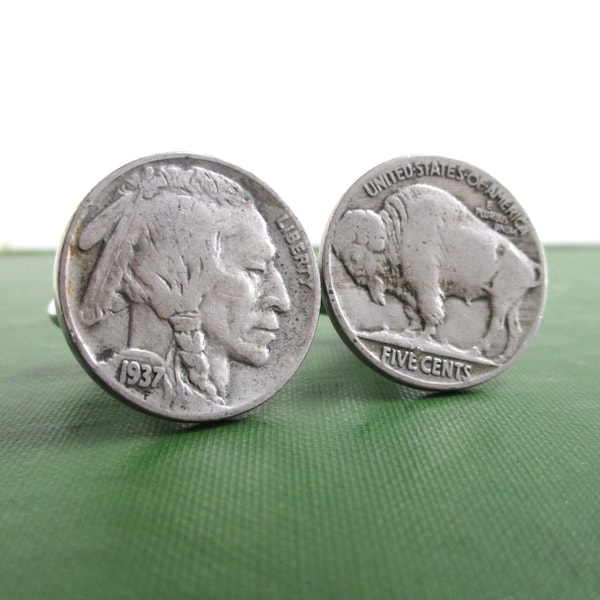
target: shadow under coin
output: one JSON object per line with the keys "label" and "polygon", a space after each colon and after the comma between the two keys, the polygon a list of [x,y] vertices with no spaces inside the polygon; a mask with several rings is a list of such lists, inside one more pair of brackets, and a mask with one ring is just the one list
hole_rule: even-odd
{"label": "shadow under coin", "polygon": [[113,397],[103,389],[81,375],[81,382],[70,381],[68,389],[64,389],[62,394],[54,390],[25,415],[22,411],[9,414],[0,424],[0,445],[12,448],[37,448],[74,444],[83,445],[126,440],[138,440],[189,434],[195,432],[238,427],[252,419],[243,415],[235,419],[196,423],[173,421],[145,413]]}
{"label": "shadow under coin", "polygon": [[416,400],[428,397],[436,392],[422,390],[399,384],[375,371],[360,360],[348,349],[336,343],[331,345],[331,351],[322,353],[321,360],[310,361],[305,376],[310,379],[312,390],[312,396],[336,399],[341,397],[365,400],[366,401],[387,399],[401,400]]}

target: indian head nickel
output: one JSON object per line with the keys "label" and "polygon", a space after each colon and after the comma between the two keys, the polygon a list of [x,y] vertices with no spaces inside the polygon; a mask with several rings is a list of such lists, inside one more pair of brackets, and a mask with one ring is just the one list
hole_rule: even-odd
{"label": "indian head nickel", "polygon": [[545,299],[546,269],[543,249],[527,216],[510,192],[484,171],[463,162],[439,157],[415,156],[392,160],[372,169],[352,185],[333,212],[321,246],[322,283],[328,311],[339,333],[355,353],[378,371],[402,383],[425,389],[444,390],[466,388],[486,381],[513,364],[533,336],[542,314]]}
{"label": "indian head nickel", "polygon": [[229,417],[256,407],[280,389],[297,369],[308,351],[316,326],[321,295],[315,256],[306,234],[288,207],[263,182],[234,166],[212,159],[184,154],[164,154],[141,159],[116,170],[93,189],[78,208],[69,224],[55,264],[55,300],[60,324],[75,355],[95,379],[116,396],[149,413],[183,421],[203,421]]}

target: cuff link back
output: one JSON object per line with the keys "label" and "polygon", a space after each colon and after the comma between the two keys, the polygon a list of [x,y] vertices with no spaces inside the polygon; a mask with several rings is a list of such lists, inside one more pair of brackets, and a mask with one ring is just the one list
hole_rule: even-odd
{"label": "cuff link back", "polygon": [[347,191],[332,214],[320,248],[320,264],[326,309],[341,337],[362,360],[381,373],[401,383],[429,390],[449,390],[465,388],[487,381],[513,364],[535,333],[543,311],[546,292],[546,264],[543,249],[527,215],[507,189],[482,170],[461,161],[429,156],[410,156],[385,162],[366,173]]}
{"label": "cuff link back", "polygon": [[101,181],[80,204],[67,228],[55,262],[55,302],[58,321],[75,356],[95,380],[114,395],[144,412],[176,420],[196,422],[226,418],[250,410],[269,398],[287,382],[304,359],[315,333],[320,303],[319,273],[311,244],[296,217],[273,191],[251,174],[215,159],[185,154],[165,154],[146,157],[122,167]]}

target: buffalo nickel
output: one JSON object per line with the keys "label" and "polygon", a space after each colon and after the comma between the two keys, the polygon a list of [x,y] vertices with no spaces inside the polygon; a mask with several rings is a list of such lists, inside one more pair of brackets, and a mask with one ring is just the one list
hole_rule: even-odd
{"label": "buffalo nickel", "polygon": [[444,390],[465,388],[486,381],[513,364],[533,336],[542,314],[545,300],[546,266],[542,247],[528,217],[508,190],[484,171],[463,162],[440,157],[414,156],[391,160],[372,169],[352,185],[333,212],[321,246],[321,265],[324,296],[328,312],[341,336],[355,353],[378,371],[402,383],[425,389]]}
{"label": "buffalo nickel", "polygon": [[312,247],[298,220],[278,196],[254,176],[222,161],[185,154],[166,154],[144,158],[120,168],[97,185],[81,203],[68,227],[55,264],[55,300],[60,324],[75,355],[94,378],[116,396],[149,413],[181,421],[204,421],[229,417],[256,407],[280,389],[298,368],[308,350],[316,328],[320,302],[318,270]]}

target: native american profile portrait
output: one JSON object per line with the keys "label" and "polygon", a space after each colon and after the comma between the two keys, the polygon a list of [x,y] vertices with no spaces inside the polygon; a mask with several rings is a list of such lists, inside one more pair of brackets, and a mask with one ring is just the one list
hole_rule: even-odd
{"label": "native american profile portrait", "polygon": [[142,167],[124,176],[112,202],[83,225],[77,240],[78,249],[85,253],[95,248],[98,255],[80,300],[79,317],[85,327],[93,328],[119,311],[128,311],[127,343],[122,347],[115,347],[108,359],[115,369],[115,377],[127,383],[129,374],[122,369],[133,364],[151,365],[154,370],[146,379],[145,394],[159,396],[166,409],[176,401],[177,408],[190,409],[206,404],[227,405],[231,360],[258,368],[269,359],[269,345],[277,337],[280,315],[290,309],[290,299],[281,275],[274,263],[275,249],[264,219],[258,211],[250,194],[236,182],[221,174],[196,166],[186,168],[174,164]]}

